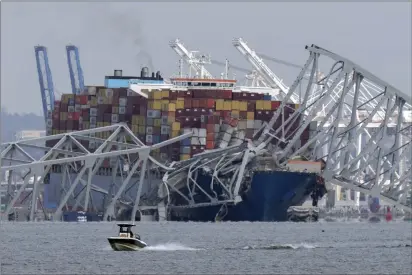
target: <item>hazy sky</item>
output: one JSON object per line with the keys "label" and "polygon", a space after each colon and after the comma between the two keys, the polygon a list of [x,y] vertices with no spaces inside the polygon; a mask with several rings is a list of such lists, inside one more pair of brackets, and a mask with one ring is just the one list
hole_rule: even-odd
{"label": "hazy sky", "polygon": [[[247,68],[252,68],[231,43],[233,38],[242,37],[255,50],[302,66],[309,55],[304,46],[308,44],[316,44],[352,60],[406,93],[411,93],[411,3],[267,3],[67,3],[2,3],[1,10],[1,105],[11,112],[42,114],[41,100],[33,47],[39,44],[47,46],[55,89],[59,93],[71,93],[65,49],[65,45],[71,43],[78,46],[86,85],[102,85],[105,75],[112,74],[114,69],[123,69],[123,75],[138,75],[141,66],[150,62],[166,76],[177,72],[178,56],[169,46],[169,41],[179,37],[190,50],[199,50],[211,54],[213,59],[222,61],[226,58],[235,65]],[[297,75],[297,70],[267,61],[268,66],[289,85]],[[209,70],[216,75],[224,69],[212,65]]]}

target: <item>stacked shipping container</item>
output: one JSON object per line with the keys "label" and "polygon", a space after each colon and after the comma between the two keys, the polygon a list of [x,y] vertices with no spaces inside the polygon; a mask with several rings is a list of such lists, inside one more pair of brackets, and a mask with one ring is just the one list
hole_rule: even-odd
{"label": "stacked shipping container", "polygon": [[[187,131],[193,131],[194,135],[189,139],[152,152],[152,156],[163,161],[170,160],[185,160],[205,150],[224,147],[242,143],[246,139],[250,139],[258,129],[272,118],[273,114],[280,106],[281,102],[277,101],[271,101],[266,95],[244,92],[234,93],[230,90],[223,89],[219,90],[204,89],[143,91],[149,95],[147,99],[127,88],[108,89],[104,87],[88,87],[82,95],[64,94],[60,101],[55,101],[55,109],[49,115],[47,133],[49,135],[106,126],[122,122],[126,122],[134,134],[143,142],[148,145],[155,144],[177,136]],[[282,113],[281,117],[275,122],[275,128],[280,126],[294,111],[298,107],[293,104],[287,104]],[[92,151],[100,145],[94,141],[83,141],[82,145]],[[300,136],[303,144],[309,139],[309,128]],[[105,139],[112,134],[108,131],[94,135],[98,138]],[[288,134],[292,136],[299,122],[298,119],[291,128]],[[109,167],[114,164],[105,159],[104,166]],[[47,146],[52,146],[56,143],[48,142]]]}

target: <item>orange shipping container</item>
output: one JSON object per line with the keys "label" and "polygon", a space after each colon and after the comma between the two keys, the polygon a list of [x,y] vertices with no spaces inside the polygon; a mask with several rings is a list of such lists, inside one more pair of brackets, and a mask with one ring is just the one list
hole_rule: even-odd
{"label": "orange shipping container", "polygon": [[215,100],[213,99],[207,99],[207,104],[206,108],[214,108],[215,104]]}
{"label": "orange shipping container", "polygon": [[[210,132],[208,133],[207,134],[207,141],[214,141],[215,137],[215,133],[214,132]],[[213,124],[212,126],[214,126]]]}

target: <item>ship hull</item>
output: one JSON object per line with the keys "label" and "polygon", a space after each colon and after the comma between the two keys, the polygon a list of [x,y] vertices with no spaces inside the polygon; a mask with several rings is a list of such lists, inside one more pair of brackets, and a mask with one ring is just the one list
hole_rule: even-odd
{"label": "ship hull", "polygon": [[[288,221],[288,216],[287,211],[290,206],[300,205],[306,200],[317,184],[316,174],[279,171],[271,171],[269,172],[255,172],[252,179],[250,189],[242,195],[242,201],[234,205],[227,205],[227,211],[223,208],[222,215],[218,215],[218,220],[231,221],[248,221],[252,222],[263,221]],[[189,208],[173,208],[170,215],[170,220],[198,221],[205,222],[212,221],[216,221],[217,214],[222,206],[212,206]],[[213,198],[213,192],[210,192],[210,176],[200,175],[197,181],[204,190],[208,190]],[[323,185],[320,187],[321,197],[326,191]],[[205,202],[207,201],[205,195]],[[214,189],[215,192],[219,191]]]}

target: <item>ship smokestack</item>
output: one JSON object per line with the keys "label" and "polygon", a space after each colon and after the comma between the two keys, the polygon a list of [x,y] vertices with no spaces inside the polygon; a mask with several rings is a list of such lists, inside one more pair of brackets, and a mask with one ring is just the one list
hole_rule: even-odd
{"label": "ship smokestack", "polygon": [[122,75],[122,70],[114,70],[114,76],[119,77],[123,76]]}

